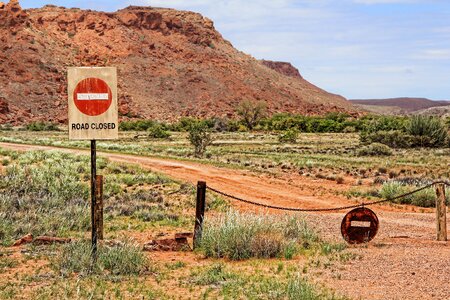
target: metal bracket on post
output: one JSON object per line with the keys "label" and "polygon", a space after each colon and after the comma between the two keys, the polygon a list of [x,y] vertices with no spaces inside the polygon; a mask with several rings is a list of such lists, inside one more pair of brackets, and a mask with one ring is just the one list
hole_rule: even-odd
{"label": "metal bracket on post", "polygon": [[196,248],[197,244],[200,240],[202,235],[203,222],[206,203],[206,182],[200,181],[199,181],[197,185],[196,211],[196,217],[194,231],[193,241],[193,245],[194,249]]}
{"label": "metal bracket on post", "polygon": [[447,210],[446,203],[445,188],[445,184],[440,183],[436,185],[436,228],[437,240],[440,241],[447,241],[447,235],[446,214],[446,208]]}

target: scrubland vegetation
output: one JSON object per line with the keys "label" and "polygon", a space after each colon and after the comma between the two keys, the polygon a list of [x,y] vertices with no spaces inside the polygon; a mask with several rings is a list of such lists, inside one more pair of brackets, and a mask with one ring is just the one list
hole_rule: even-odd
{"label": "scrubland vegetation", "polygon": [[[202,237],[193,256],[208,258],[201,263],[181,260],[173,262],[158,261],[142,251],[142,241],[156,236],[174,232],[193,231],[195,187],[142,169],[137,166],[113,163],[103,158],[98,159],[99,172],[105,176],[105,242],[100,244],[98,260],[92,265],[89,238],[90,219],[89,192],[89,157],[53,152],[34,151],[25,153],[1,150],[0,155],[0,270],[5,274],[16,274],[14,281],[0,277],[0,298],[106,298],[127,299],[131,298],[176,299],[175,289],[206,298],[303,299],[342,299],[311,280],[310,275],[322,267],[356,258],[350,255],[344,245],[327,242],[298,215],[282,216],[238,212],[233,210],[227,200],[213,193],[207,195],[207,216]],[[275,177],[302,176],[312,181],[345,185],[334,194],[354,199],[391,199],[438,179],[448,180],[449,149],[448,124],[439,119],[424,117],[381,117],[369,116],[357,119],[339,114],[322,117],[312,117],[281,114],[266,118],[259,116],[251,131],[244,120],[200,120],[185,118],[174,124],[167,124],[150,121],[129,121],[121,123],[121,139],[113,142],[97,142],[98,150],[194,161],[263,173]],[[3,126],[0,141],[79,148],[89,148],[88,142],[67,140],[65,130],[48,124],[35,123],[21,129]],[[15,240],[28,233],[72,238],[73,242],[64,245],[44,246],[25,245],[22,256],[13,256],[8,247]],[[392,202],[425,207],[434,207],[436,192],[431,188]],[[36,266],[32,272],[16,272],[24,263]],[[31,282],[41,288],[29,288]],[[299,256],[305,264],[296,263]],[[239,267],[232,263],[240,260]]]}
{"label": "scrubland vegetation", "polygon": [[[98,171],[105,176],[105,241],[99,244],[98,257],[94,264],[91,259],[89,189],[89,157],[73,155],[56,151],[40,151],[20,152],[1,150],[0,157],[3,165],[0,174],[1,183],[0,234],[2,245],[0,249],[0,299],[28,298],[47,299],[55,298],[62,299],[86,298],[95,299],[177,299],[177,292],[168,291],[174,286],[191,294],[213,299],[218,297],[272,299],[341,299],[326,289],[310,282],[308,266],[315,270],[318,259],[333,262],[345,261],[349,257],[343,245],[322,241],[317,233],[307,225],[301,216],[287,216],[280,218],[264,214],[249,214],[233,211],[224,199],[208,193],[208,216],[200,246],[194,255],[215,258],[187,268],[184,262],[170,263],[154,259],[142,250],[142,238],[148,239],[161,233],[191,231],[194,223],[194,190],[192,186],[176,182],[164,176],[146,171],[136,166],[112,163],[102,157],[98,159]],[[71,238],[72,242],[63,245],[39,246],[32,244],[24,246],[19,256],[9,247],[13,241],[28,233]],[[228,260],[216,261],[223,258],[243,261],[241,266],[232,268]],[[307,265],[299,267],[293,259],[299,256],[305,257]],[[260,259],[277,258],[282,260],[264,262],[248,258]]]}
{"label": "scrubland vegetation", "polygon": [[[260,112],[257,123],[250,132],[244,119],[240,120],[215,119],[199,120],[192,118],[182,118],[179,122],[171,124],[159,123],[151,120],[127,121],[121,123],[122,134],[120,142],[99,143],[98,147],[103,150],[135,154],[197,160],[218,165],[249,169],[272,174],[287,173],[294,173],[315,179],[322,179],[354,185],[346,196],[385,197],[381,192],[382,184],[399,179],[405,179],[403,185],[405,189],[411,189],[437,179],[448,179],[450,174],[446,167],[449,149],[448,121],[426,116],[407,117],[385,116],[369,116],[355,118],[342,114],[333,114],[323,117],[310,117],[298,115],[282,114],[266,117]],[[5,131],[0,140],[68,147],[88,147],[87,142],[65,141],[63,132],[29,134],[25,131]],[[425,207],[430,206],[432,199],[406,202]]]}

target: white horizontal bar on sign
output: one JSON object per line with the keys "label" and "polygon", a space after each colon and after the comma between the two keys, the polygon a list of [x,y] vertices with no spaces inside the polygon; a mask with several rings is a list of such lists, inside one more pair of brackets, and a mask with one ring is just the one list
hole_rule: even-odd
{"label": "white horizontal bar on sign", "polygon": [[109,100],[109,94],[107,93],[77,93],[77,100]]}

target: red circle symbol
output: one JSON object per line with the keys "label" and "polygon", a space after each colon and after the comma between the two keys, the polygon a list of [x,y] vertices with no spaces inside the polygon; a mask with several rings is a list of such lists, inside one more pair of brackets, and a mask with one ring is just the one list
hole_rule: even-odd
{"label": "red circle symbol", "polygon": [[111,105],[112,101],[112,93],[109,87],[106,82],[101,79],[97,78],[86,78],[78,83],[74,91],[73,96],[74,102],[79,111],[86,115],[93,116],[97,116],[102,114],[108,110]]}

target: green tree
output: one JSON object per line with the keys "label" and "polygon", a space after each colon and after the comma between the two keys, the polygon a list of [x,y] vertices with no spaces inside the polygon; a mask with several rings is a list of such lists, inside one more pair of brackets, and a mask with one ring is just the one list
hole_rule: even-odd
{"label": "green tree", "polygon": [[197,157],[202,157],[208,146],[213,142],[213,138],[210,130],[207,123],[203,121],[198,121],[191,124],[189,130],[189,135],[188,137],[190,142],[194,147],[194,155]]}
{"label": "green tree", "polygon": [[246,125],[249,130],[252,130],[257,123],[265,116],[267,111],[267,107],[266,103],[261,101],[257,102],[248,100],[243,100],[245,101],[240,102],[237,108],[237,114],[242,118],[242,122]]}

